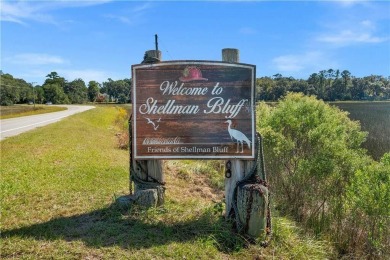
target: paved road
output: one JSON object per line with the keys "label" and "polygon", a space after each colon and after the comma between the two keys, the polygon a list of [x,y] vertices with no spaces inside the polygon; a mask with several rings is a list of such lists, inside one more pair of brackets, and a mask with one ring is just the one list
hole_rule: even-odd
{"label": "paved road", "polygon": [[0,120],[1,131],[0,140],[2,140],[8,137],[14,136],[24,132],[56,122],[68,116],[94,108],[94,106],[88,106],[66,105],[60,105],[67,108],[67,110],[56,112],[37,115],[29,116],[7,119]]}

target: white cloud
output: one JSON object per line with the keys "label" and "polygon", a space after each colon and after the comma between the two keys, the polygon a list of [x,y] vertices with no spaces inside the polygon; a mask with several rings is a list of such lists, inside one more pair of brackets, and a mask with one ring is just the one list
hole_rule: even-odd
{"label": "white cloud", "polygon": [[69,63],[69,62],[59,56],[49,55],[50,54],[34,53],[21,53],[23,54],[18,54],[11,57],[9,57],[5,58],[5,62],[6,61],[13,64],[24,65],[41,65],[60,64],[64,64]]}
{"label": "white cloud", "polygon": [[27,25],[26,20],[47,21],[51,20],[51,18],[39,12],[41,8],[40,4],[36,5],[31,5],[31,3],[20,1],[15,2],[2,2],[1,15],[0,17],[1,21],[5,21],[18,23],[23,25]]}
{"label": "white cloud", "polygon": [[360,32],[349,30],[343,30],[335,34],[329,34],[323,35],[317,38],[318,41],[338,45],[348,45],[356,43],[377,43],[384,42],[389,40],[389,38],[375,36],[371,34],[373,33],[367,32]]}
{"label": "white cloud", "polygon": [[47,23],[57,24],[53,16],[49,15],[49,11],[58,9],[67,8],[74,8],[91,6],[111,2],[111,0],[80,1],[59,0],[55,1],[2,1],[1,6],[1,11],[0,20],[3,21],[18,23],[26,26],[28,21],[36,21],[40,22]]}
{"label": "white cloud", "polygon": [[138,13],[143,12],[143,11],[151,8],[152,6],[150,2],[147,2],[143,4],[135,7],[132,11],[134,13]]}
{"label": "white cloud", "polygon": [[132,18],[126,16],[118,15],[109,14],[105,15],[105,17],[113,20],[116,20],[125,24],[130,25],[134,25],[135,23],[134,17],[130,17]]}
{"label": "white cloud", "polygon": [[42,53],[22,53],[11,56],[4,57],[2,61],[6,68],[5,73],[9,73],[29,81],[39,82],[37,83],[42,85],[47,74],[53,71],[57,72],[60,76],[65,78],[68,81],[72,81],[79,78],[83,79],[87,85],[90,80],[92,80],[100,82],[107,81],[108,78],[117,79],[124,79],[115,72],[102,70],[91,68],[74,68],[70,61],[60,56],[53,55]]}
{"label": "white cloud", "polygon": [[8,71],[5,73],[9,73],[14,76],[12,77],[24,79],[27,82],[33,82],[39,85],[41,85],[44,83],[45,77],[46,75],[50,73],[50,71],[42,69],[42,68],[33,69],[29,68],[19,68],[14,71]]}
{"label": "white cloud", "polygon": [[21,78],[29,82],[34,82],[38,84],[38,85],[42,85],[46,79],[46,75],[53,71],[57,72],[60,77],[64,77],[66,80],[70,82],[76,79],[81,78],[87,84],[93,80],[101,83],[107,81],[108,78],[115,80],[123,79],[125,77],[121,77],[113,72],[106,71],[95,69],[67,69],[55,68],[51,67],[46,69],[41,67],[36,67],[32,68],[21,68],[14,72],[10,71],[4,71],[4,73],[8,73],[12,74],[15,78]]}
{"label": "white cloud", "polygon": [[329,67],[329,68],[333,67],[337,67],[335,61],[331,61],[328,56],[321,52],[316,51],[314,52],[308,52],[301,54],[294,54],[279,56],[273,59],[272,63],[278,72],[291,73],[295,73],[310,72]]}
{"label": "white cloud", "polygon": [[272,61],[278,70],[283,71],[294,72],[298,72],[304,68],[299,56],[297,55],[283,55],[285,56],[280,56],[273,59]]}
{"label": "white cloud", "polygon": [[343,7],[349,7],[359,4],[363,4],[369,2],[369,0],[334,0],[332,1],[342,6]]}
{"label": "white cloud", "polygon": [[114,20],[116,20],[122,23],[129,25],[135,25],[142,21],[143,18],[146,13],[146,11],[152,8],[152,4],[148,2],[141,5],[136,6],[127,13],[125,14],[109,14],[103,15],[107,18]]}
{"label": "white cloud", "polygon": [[322,42],[332,44],[336,46],[345,46],[360,43],[379,43],[389,41],[389,36],[383,37],[375,35],[376,31],[376,25],[373,21],[369,20],[363,20],[353,25],[348,26],[344,26],[344,29],[334,32],[328,32],[320,35],[315,39],[319,42]]}
{"label": "white cloud", "polygon": [[239,32],[242,34],[247,35],[252,35],[257,34],[257,31],[254,29],[250,27],[244,27],[240,28]]}
{"label": "white cloud", "polygon": [[376,27],[375,23],[369,20],[364,20],[360,22],[361,26],[363,26],[368,29],[373,30],[377,29],[376,28]]}

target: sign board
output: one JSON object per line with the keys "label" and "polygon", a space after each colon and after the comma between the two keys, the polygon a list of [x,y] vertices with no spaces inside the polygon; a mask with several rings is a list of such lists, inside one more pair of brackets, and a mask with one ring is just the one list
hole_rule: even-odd
{"label": "sign board", "polygon": [[153,64],[132,65],[132,102],[133,106],[132,131],[133,158],[138,160],[147,159],[225,159],[229,158],[250,159],[255,159],[255,106],[254,99],[255,77],[255,66],[246,64],[205,61],[172,61]]}

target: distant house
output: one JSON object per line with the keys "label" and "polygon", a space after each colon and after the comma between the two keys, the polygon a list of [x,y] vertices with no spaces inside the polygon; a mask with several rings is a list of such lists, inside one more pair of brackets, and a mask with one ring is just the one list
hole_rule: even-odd
{"label": "distant house", "polygon": [[107,101],[108,101],[109,97],[109,95],[105,93],[101,94],[103,93],[99,93],[97,97],[96,98],[96,102],[101,103]]}

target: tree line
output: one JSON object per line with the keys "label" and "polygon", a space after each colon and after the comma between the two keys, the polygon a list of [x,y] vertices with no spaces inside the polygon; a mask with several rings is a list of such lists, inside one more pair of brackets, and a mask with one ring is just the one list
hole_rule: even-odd
{"label": "tree line", "polygon": [[[299,92],[308,95],[315,95],[319,99],[326,101],[347,100],[386,100],[390,99],[390,77],[385,77],[377,75],[372,75],[361,78],[355,77],[347,70],[342,71],[330,69],[328,70],[322,70],[317,73],[311,74],[307,80],[290,77],[285,77],[280,74],[276,74],[271,77],[262,77],[256,79],[256,100],[272,101],[276,101],[283,97],[289,92]],[[113,80],[110,78],[101,84],[96,81],[91,81],[87,84],[80,78],[69,82],[65,78],[60,76],[57,72],[51,72],[46,76],[46,80],[42,86],[33,86],[33,83],[29,83],[22,79],[14,78],[12,75],[0,73],[1,91],[1,105],[7,105],[27,103],[34,101],[39,104],[50,102],[54,104],[80,104],[88,102],[105,102],[130,103],[131,79]]]}
{"label": "tree line", "polygon": [[347,70],[342,71],[330,69],[328,70],[322,70],[317,73],[311,74],[307,80],[300,79],[298,80],[291,77],[284,77],[280,74],[276,74],[271,77],[264,77],[256,79],[257,100],[272,101],[278,100],[289,92],[299,92],[308,95],[315,95],[319,99],[326,101],[349,100],[385,100],[390,99],[390,77],[385,77],[377,75],[372,75],[361,78],[355,77]]}
{"label": "tree line", "polygon": [[5,105],[22,104],[34,102],[38,104],[50,103],[55,104],[81,104],[89,102],[105,102],[128,103],[130,102],[131,79],[116,80],[116,82],[110,78],[101,84],[96,81],[89,81],[88,86],[83,80],[79,78],[69,82],[65,78],[60,76],[57,72],[51,72],[46,77],[45,82],[41,85],[34,86],[34,83],[29,83],[22,79],[14,78],[13,75],[0,73],[0,83],[1,105]]}

